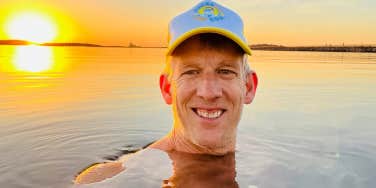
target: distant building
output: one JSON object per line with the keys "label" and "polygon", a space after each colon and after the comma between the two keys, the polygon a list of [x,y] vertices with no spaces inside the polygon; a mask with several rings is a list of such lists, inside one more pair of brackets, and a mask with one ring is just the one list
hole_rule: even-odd
{"label": "distant building", "polygon": [[140,48],[141,46],[136,45],[131,42],[130,42],[128,46],[128,48]]}

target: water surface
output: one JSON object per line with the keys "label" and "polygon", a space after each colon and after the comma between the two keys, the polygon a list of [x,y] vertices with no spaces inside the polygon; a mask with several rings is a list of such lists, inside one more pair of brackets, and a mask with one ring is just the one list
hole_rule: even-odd
{"label": "water surface", "polygon": [[[161,137],[168,132],[172,123],[172,118],[169,106],[165,105],[159,93],[158,78],[164,63],[164,49],[87,48],[83,47],[24,47],[0,46],[0,152],[0,185],[7,187],[69,187],[76,173],[92,163],[105,161],[106,157],[117,153],[121,150],[139,148]],[[251,66],[258,73],[259,79],[258,93],[253,103],[245,108],[239,127],[237,150],[235,154],[236,164],[236,182],[241,187],[374,187],[376,183],[376,131],[375,127],[376,95],[376,54],[355,53],[285,52],[255,51],[250,59]]]}

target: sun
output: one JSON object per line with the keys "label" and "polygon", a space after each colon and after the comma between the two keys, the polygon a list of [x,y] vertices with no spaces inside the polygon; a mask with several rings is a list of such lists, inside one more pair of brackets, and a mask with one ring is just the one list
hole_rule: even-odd
{"label": "sun", "polygon": [[49,42],[55,39],[57,35],[57,31],[55,25],[48,17],[41,14],[28,12],[29,13],[21,13],[16,15],[7,22],[6,27],[6,31],[11,39],[24,40],[32,42],[39,43]]}

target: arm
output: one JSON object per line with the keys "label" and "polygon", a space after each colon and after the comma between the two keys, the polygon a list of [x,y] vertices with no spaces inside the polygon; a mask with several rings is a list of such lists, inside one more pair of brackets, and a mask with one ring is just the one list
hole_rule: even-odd
{"label": "arm", "polygon": [[74,180],[74,184],[88,184],[102,181],[108,178],[110,178],[116,175],[121,172],[125,169],[122,164],[122,162],[109,162],[107,163],[97,163],[90,166],[78,174]]}

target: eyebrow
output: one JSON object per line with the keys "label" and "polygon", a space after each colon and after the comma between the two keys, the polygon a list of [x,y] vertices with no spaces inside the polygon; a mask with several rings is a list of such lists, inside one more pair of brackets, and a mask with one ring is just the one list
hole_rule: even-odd
{"label": "eyebrow", "polygon": [[[182,66],[181,68],[185,69],[186,68],[200,68],[200,63],[199,63],[195,61],[189,60],[190,61],[185,61],[179,62],[183,65]],[[233,61],[229,60],[223,60],[219,63],[219,67],[228,67],[237,68],[239,67],[238,64]]]}
{"label": "eyebrow", "polygon": [[196,61],[183,61],[181,62],[183,66],[181,67],[184,68],[199,68],[199,63],[195,62]]}
{"label": "eyebrow", "polygon": [[238,64],[228,60],[224,60],[222,61],[221,61],[219,65],[223,67],[227,67],[238,68],[239,67]]}

